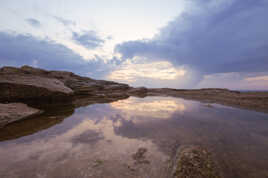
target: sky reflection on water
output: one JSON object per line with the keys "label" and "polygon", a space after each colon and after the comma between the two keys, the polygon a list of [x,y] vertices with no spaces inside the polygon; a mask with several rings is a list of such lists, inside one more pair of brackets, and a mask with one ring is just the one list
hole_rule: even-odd
{"label": "sky reflection on water", "polygon": [[[192,144],[204,146],[212,152],[227,177],[265,177],[268,173],[268,122],[266,114],[232,108],[214,104],[210,107],[203,103],[168,97],[156,97],[136,98],[132,97],[126,100],[122,100],[107,104],[96,104],[76,109],[74,113],[47,129],[41,130],[33,134],[0,142],[0,177],[74,177],[166,177],[169,160],[178,146]],[[131,156],[141,148],[146,148],[145,158],[148,162],[140,164]]]}

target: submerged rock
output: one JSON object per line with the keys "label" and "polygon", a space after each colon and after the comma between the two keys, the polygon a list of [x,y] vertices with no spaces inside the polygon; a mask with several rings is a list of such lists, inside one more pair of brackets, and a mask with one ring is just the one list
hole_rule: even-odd
{"label": "submerged rock", "polygon": [[205,149],[198,146],[184,146],[177,151],[177,154],[174,163],[172,175],[173,178],[219,178],[221,177],[217,168],[216,164],[212,158],[210,153]]}
{"label": "submerged rock", "polygon": [[18,103],[10,103],[8,104],[0,104],[0,127],[2,127],[10,123],[27,118],[31,116],[32,116],[43,113],[39,110],[28,106],[26,104]]}
{"label": "submerged rock", "polygon": [[147,148],[139,148],[136,153],[133,154],[132,157],[135,161],[135,164],[150,164],[150,161],[147,160],[145,155],[147,151]]}

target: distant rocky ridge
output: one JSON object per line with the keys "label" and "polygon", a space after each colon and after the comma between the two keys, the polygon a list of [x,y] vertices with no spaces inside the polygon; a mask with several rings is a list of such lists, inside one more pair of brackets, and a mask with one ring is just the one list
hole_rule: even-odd
{"label": "distant rocky ridge", "polygon": [[215,103],[244,109],[255,110],[255,111],[268,113],[268,92],[243,92],[228,90],[229,89],[213,88],[195,89],[191,90],[177,89],[161,88],[163,89],[149,89],[147,93],[147,95],[152,96],[167,96],[178,97],[191,100],[195,100],[207,103]]}
{"label": "distant rocky ridge", "polygon": [[[86,77],[79,76],[71,72],[63,71],[49,71],[28,66],[23,66],[19,68],[13,67],[6,67],[0,68],[0,103],[3,103],[2,108],[4,108],[4,104],[16,102],[24,103],[34,108],[41,110],[46,110],[46,107],[51,107],[51,105],[71,105],[75,108],[76,107],[85,106],[89,104],[96,103],[112,102],[121,99],[125,99],[131,96],[143,97],[150,96],[169,96],[201,101],[211,103],[216,103],[264,112],[268,112],[268,92],[244,92],[232,91],[225,89],[215,89],[183,90],[166,88],[154,89],[148,89],[143,87],[137,88],[130,87],[129,85],[110,81],[96,80]],[[19,119],[12,119],[8,122],[6,122],[9,116],[5,115],[5,122],[0,118],[0,125],[3,125]],[[26,117],[26,115],[18,118],[22,119]],[[8,109],[6,113],[9,113]]]}

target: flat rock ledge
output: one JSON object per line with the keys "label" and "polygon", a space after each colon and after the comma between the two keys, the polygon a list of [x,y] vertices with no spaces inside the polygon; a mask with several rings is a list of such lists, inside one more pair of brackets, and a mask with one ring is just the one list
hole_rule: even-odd
{"label": "flat rock ledge", "polygon": [[173,164],[172,174],[171,178],[220,178],[223,176],[220,176],[218,169],[215,162],[212,159],[211,154],[205,149],[198,146],[183,146],[178,149],[178,150],[175,158]]}
{"label": "flat rock ledge", "polygon": [[3,127],[8,124],[16,121],[28,118],[35,115],[41,114],[42,112],[41,110],[30,107],[25,104],[21,103],[11,103],[7,104],[0,104],[0,128]]}
{"label": "flat rock ledge", "polygon": [[49,71],[41,69],[28,66],[23,66],[19,68],[13,67],[6,67],[0,68],[0,102],[19,102],[26,103],[32,101],[39,103],[46,102],[50,103],[51,101],[55,102],[59,102],[72,101],[74,98],[82,96],[99,97],[104,97],[117,98],[123,95],[127,95],[127,91],[131,88],[126,84],[113,82],[101,80],[96,80],[86,77],[78,76],[71,72],[63,71]]}

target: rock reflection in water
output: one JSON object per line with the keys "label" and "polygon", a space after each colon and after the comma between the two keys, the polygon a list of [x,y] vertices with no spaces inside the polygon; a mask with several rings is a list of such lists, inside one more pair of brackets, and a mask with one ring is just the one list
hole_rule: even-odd
{"label": "rock reflection in water", "polygon": [[39,116],[24,120],[13,123],[8,125],[3,128],[0,129],[0,141],[15,139],[24,136],[30,135],[41,131],[49,128],[55,125],[60,123],[66,118],[74,113],[74,108],[72,107],[66,107],[60,108],[56,107],[52,109],[54,110],[52,111],[46,112],[43,114]]}
{"label": "rock reflection in water", "polygon": [[218,162],[226,177],[234,178],[265,177],[268,173],[268,127],[267,113],[265,114],[216,105],[208,107],[204,104],[176,98],[158,97],[132,98],[107,104],[97,104],[79,108],[72,114],[57,124],[50,127],[20,138],[0,142],[0,177],[12,178],[17,177],[56,177],[109,177],[148,177],[161,178],[166,177],[168,170],[168,161],[178,146],[183,145],[201,145],[211,151]]}
{"label": "rock reflection in water", "polygon": [[[159,151],[156,145],[149,140],[130,139],[126,137],[115,134],[114,129],[116,122],[112,118],[116,118],[120,114],[109,109],[109,105],[102,107],[102,105],[96,105],[78,109],[73,115],[62,122],[61,127],[55,126],[45,131],[27,137],[34,137],[34,135],[44,135],[38,139],[34,139],[30,142],[23,142],[24,138],[6,142],[2,142],[0,146],[0,153],[1,157],[0,164],[0,177],[14,177],[23,175],[23,177],[36,177],[37,175],[42,177],[134,177],[140,176],[145,177],[151,176],[156,177],[163,177],[166,173],[166,167],[161,166],[167,164],[168,156]],[[153,160],[148,164],[136,164],[136,160],[131,157],[140,148],[147,148],[146,160]],[[111,112],[96,112],[101,108],[105,108]],[[55,129],[65,130],[59,132]],[[10,169],[16,166],[16,169]],[[74,122],[75,120],[80,122]]]}

